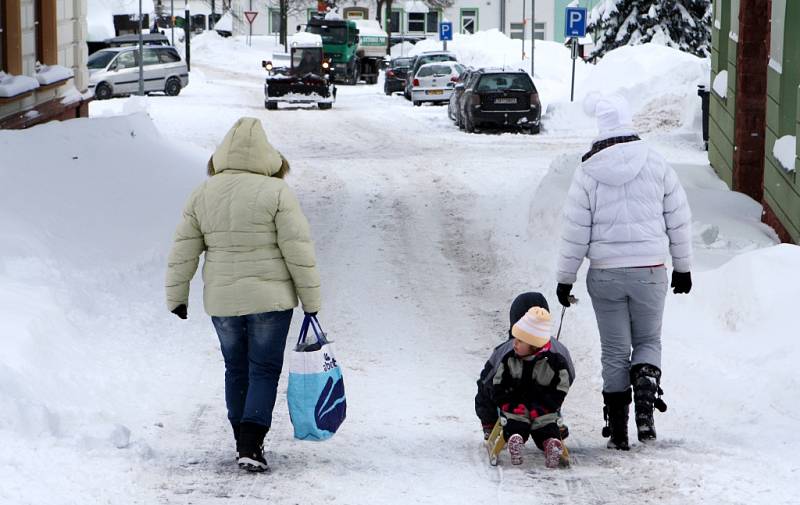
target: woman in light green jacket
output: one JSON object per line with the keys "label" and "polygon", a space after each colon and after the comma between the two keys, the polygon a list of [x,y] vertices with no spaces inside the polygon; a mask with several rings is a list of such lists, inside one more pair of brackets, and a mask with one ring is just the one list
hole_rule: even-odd
{"label": "woman in light green jacket", "polygon": [[190,282],[196,271],[200,254],[206,253],[203,268],[204,304],[218,334],[226,366],[225,385],[228,414],[237,442],[240,467],[253,471],[264,471],[267,467],[262,448],[264,438],[270,427],[287,335],[293,311],[299,296],[304,312],[314,314],[320,310],[320,282],[308,223],[295,196],[283,179],[289,168],[288,162],[269,143],[258,119],[242,117],[229,131],[209,162],[209,178],[191,194],[175,234],[174,244],[169,256],[166,283],[168,309],[182,319],[186,318]]}

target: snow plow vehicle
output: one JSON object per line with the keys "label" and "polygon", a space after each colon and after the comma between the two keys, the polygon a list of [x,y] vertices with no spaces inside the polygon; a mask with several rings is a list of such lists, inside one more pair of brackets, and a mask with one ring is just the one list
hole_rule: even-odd
{"label": "snow plow vehicle", "polygon": [[273,54],[274,61],[262,61],[262,67],[269,72],[264,85],[265,109],[276,110],[280,102],[296,104],[315,104],[321,109],[330,109],[335,101],[336,89],[333,79],[333,69],[330,61],[324,57],[322,40],[319,35],[302,32],[289,38],[290,54]]}

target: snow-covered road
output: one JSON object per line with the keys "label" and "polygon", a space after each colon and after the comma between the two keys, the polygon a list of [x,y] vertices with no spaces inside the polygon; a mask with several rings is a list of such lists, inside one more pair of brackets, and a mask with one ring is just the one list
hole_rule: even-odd
{"label": "snow-covered road", "polygon": [[[507,337],[509,303],[522,291],[543,291],[557,314],[554,272],[561,206],[572,172],[592,137],[585,118],[569,127],[580,112],[564,106],[541,135],[468,135],[449,122],[445,107],[413,107],[400,96],[385,97],[378,86],[341,87],[333,110],[297,108],[265,111],[260,68],[193,62],[191,85],[178,96],[121,99],[91,103],[91,120],[37,127],[26,133],[0,133],[0,146],[27,146],[9,157],[17,172],[0,170],[0,253],[0,292],[6,323],[16,337],[0,363],[0,504],[335,504],[349,505],[533,503],[548,504],[788,504],[797,499],[799,473],[795,366],[798,355],[790,326],[792,295],[780,282],[800,271],[800,255],[794,246],[771,247],[774,237],[760,222],[760,205],[726,190],[710,169],[695,132],[673,129],[672,109],[649,109],[647,138],[677,166],[692,203],[696,232],[695,288],[689,297],[668,296],[664,335],[664,387],[670,412],[656,417],[660,441],[623,453],[607,450],[600,434],[602,415],[598,335],[583,280],[574,287],[581,303],[567,312],[561,339],[571,350],[578,376],[564,406],[573,466],[565,470],[546,470],[539,450],[529,447],[523,466],[488,467],[473,406],[476,378],[491,349]],[[242,115],[261,118],[270,140],[293,164],[289,179],[312,225],[323,286],[322,324],[335,341],[347,388],[348,418],[337,435],[323,444],[293,440],[284,395],[280,395],[266,447],[272,471],[259,476],[238,471],[223,399],[223,363],[211,322],[202,310],[200,281],[193,282],[188,322],[178,320],[163,308],[163,278],[169,238],[190,189],[204,179],[205,161],[231,125]],[[42,473],[40,461],[55,462],[58,471]],[[750,337],[767,338],[771,346],[753,346]],[[288,338],[298,335],[299,310]]]}

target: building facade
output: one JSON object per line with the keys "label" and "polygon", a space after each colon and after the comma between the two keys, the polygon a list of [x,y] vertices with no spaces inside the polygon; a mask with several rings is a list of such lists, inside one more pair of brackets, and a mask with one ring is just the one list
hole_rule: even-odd
{"label": "building facade", "polygon": [[88,116],[88,99],[83,98],[88,86],[86,35],[86,0],[1,0],[0,5],[0,91],[0,128],[23,128],[54,119],[65,119]]}
{"label": "building facade", "polygon": [[[764,221],[774,227],[783,241],[800,243],[800,182],[797,175],[800,165],[797,157],[800,129],[800,31],[788,28],[800,26],[800,2],[788,0],[713,0],[712,64],[709,129],[709,159],[716,172],[732,189],[746,193],[764,205]],[[780,140],[783,146],[788,142],[795,144],[794,159],[780,161],[775,144]]]}
{"label": "building facade", "polygon": [[[454,30],[460,33],[472,33],[482,30],[497,29],[513,38],[521,38],[524,30],[526,39],[530,39],[532,24],[536,39],[563,41],[564,10],[571,0],[454,0],[451,6],[442,9],[432,8],[421,0],[395,0],[392,7],[391,22],[394,33],[431,37],[437,37],[439,23],[446,20],[452,22]],[[233,16],[234,32],[239,35],[249,34],[249,26],[245,20],[244,11],[252,10],[259,13],[253,24],[253,35],[279,34],[280,28],[280,13],[278,0],[232,0],[231,5]],[[373,0],[350,0],[339,4],[338,9],[343,17],[351,19],[377,19],[377,2]],[[317,4],[314,0],[301,4],[291,4],[288,33],[294,33],[297,26],[306,23]],[[580,4],[585,6],[595,4],[600,0],[580,0]],[[535,4],[535,16],[530,15]],[[559,19],[562,25],[556,26]]]}

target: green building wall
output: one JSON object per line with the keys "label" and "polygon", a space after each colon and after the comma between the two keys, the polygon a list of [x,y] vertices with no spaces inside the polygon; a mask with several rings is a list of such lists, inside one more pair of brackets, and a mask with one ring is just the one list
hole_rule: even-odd
{"label": "green building wall", "polygon": [[[719,177],[731,187],[732,183],[734,143],[736,78],[736,61],[737,43],[729,37],[732,19],[738,20],[738,11],[734,16],[731,12],[732,7],[730,0],[714,0],[714,16],[712,22],[712,54],[711,77],[712,89],[709,106],[710,111],[709,126],[709,160]],[[713,91],[713,84],[718,74],[726,70],[728,74],[726,96],[722,97]],[[716,26],[716,20],[719,20],[719,27]]]}
{"label": "green building wall", "polygon": [[[795,243],[800,243],[800,159],[795,158],[795,171],[787,172],[773,156],[773,148],[777,139],[786,135],[795,135],[798,140],[797,151],[800,155],[800,68],[800,30],[792,29],[800,25],[800,0],[786,0],[785,24],[782,60],[780,73],[771,64],[768,69],[764,178],[764,202],[775,215]],[[712,31],[711,83],[723,69],[728,72],[726,97],[722,97],[712,90],[710,98],[709,137],[709,161],[720,178],[732,187],[735,121],[737,41],[730,38],[729,34],[733,23],[738,33],[739,0],[713,0],[714,11]],[[719,15],[719,28],[715,25]]]}
{"label": "green building wall", "polygon": [[797,176],[800,169],[800,161],[795,157],[795,171],[787,172],[773,155],[774,145],[778,138],[788,135],[794,135],[800,142],[800,31],[792,28],[800,26],[800,2],[793,0],[787,0],[785,9],[782,61],[777,62],[781,67],[780,74],[771,64],[768,71],[766,138],[764,177],[764,200],[784,226],[795,243],[800,243],[800,181]]}

